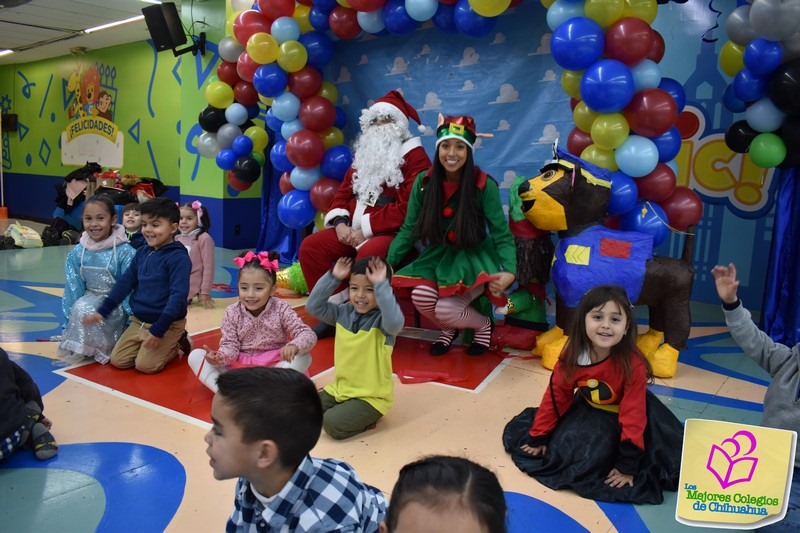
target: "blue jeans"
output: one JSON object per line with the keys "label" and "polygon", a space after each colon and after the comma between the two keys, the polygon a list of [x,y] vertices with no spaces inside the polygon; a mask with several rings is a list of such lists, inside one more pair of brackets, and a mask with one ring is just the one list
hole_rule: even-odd
{"label": "blue jeans", "polygon": [[759,532],[772,533],[796,532],[800,531],[800,468],[795,467],[794,473],[789,495],[788,508],[784,519],[776,523],[758,529]]}

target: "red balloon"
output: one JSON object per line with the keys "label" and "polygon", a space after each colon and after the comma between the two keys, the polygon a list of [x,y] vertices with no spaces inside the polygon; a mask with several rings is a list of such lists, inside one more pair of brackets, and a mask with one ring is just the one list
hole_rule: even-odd
{"label": "red balloon", "polygon": [[648,137],[655,137],[666,133],[676,122],[678,115],[677,104],[672,96],[664,90],[653,88],[638,91],[622,112],[630,127],[636,134]]}
{"label": "red balloon", "polygon": [[658,163],[652,172],[635,180],[638,190],[638,195],[640,199],[648,200],[656,202],[660,202],[670,197],[673,193],[676,187],[676,177],[672,169],[664,163]]}
{"label": "red balloon", "polygon": [[688,139],[694,136],[699,131],[700,125],[699,119],[692,111],[682,111],[679,115],[676,121],[676,126],[682,139]]}
{"label": "red balloon", "polygon": [[[518,6],[520,4],[524,1],[522,0],[512,0],[509,6],[509,8]],[[446,2],[441,2],[444,3]]]}
{"label": "red balloon", "polygon": [[311,65],[307,65],[301,69],[288,75],[288,84],[289,90],[301,100],[308,98],[317,94],[321,88],[322,84],[322,75],[318,69]]}
{"label": "red balloon", "polygon": [[217,68],[216,74],[219,80],[233,87],[240,79],[237,70],[237,63],[222,61]]}
{"label": "red balloon", "polygon": [[343,40],[355,39],[362,31],[357,19],[357,10],[346,8],[338,4],[331,12],[329,16],[329,23],[331,32],[337,37]]}
{"label": "red balloon", "polygon": [[248,40],[253,34],[261,32],[266,33],[270,32],[272,21],[261,12],[254,10],[247,10],[240,13],[235,19],[233,25],[234,36],[239,43],[246,46]]}
{"label": "red balloon", "polygon": [[282,194],[286,194],[290,191],[295,189],[291,182],[290,177],[290,172],[284,172],[281,176],[279,182],[279,187]]}
{"label": "red balloon", "polygon": [[449,5],[453,5],[457,3],[459,1],[457,0],[439,0],[439,3]]}
{"label": "red balloon", "polygon": [[237,61],[237,73],[242,80],[252,83],[253,81],[255,71],[260,65],[253,60],[246,52],[242,52]]}
{"label": "red balloon", "polygon": [[357,11],[368,12],[375,11],[384,7],[386,0],[348,0],[348,4],[349,4],[351,8]]}
{"label": "red balloon", "polygon": [[249,183],[236,178],[232,171],[227,172],[227,181],[230,187],[235,190],[240,192],[245,191],[251,187],[253,183]]}
{"label": "red balloon", "polygon": [[316,132],[321,132],[333,126],[336,119],[336,112],[334,104],[329,100],[321,96],[312,96],[302,101],[299,108],[298,117],[300,121],[306,129]]}
{"label": "red balloon", "polygon": [[296,166],[303,167],[315,167],[320,163],[325,152],[325,147],[322,141],[317,134],[309,130],[300,130],[295,133],[287,140],[286,147],[286,155],[290,162]]}
{"label": "red balloon", "polygon": [[645,59],[652,49],[654,39],[653,32],[648,23],[641,19],[632,17],[628,17],[619,20],[608,28],[605,38],[605,55],[610,59],[614,59],[630,66],[638,63]]}
{"label": "red balloon", "polygon": [[672,195],[659,204],[662,208],[667,216],[671,227],[679,231],[686,231],[689,227],[697,224],[702,216],[703,204],[699,196],[692,190],[686,187],[676,187]]}
{"label": "red balloon", "polygon": [[237,102],[245,106],[251,106],[257,104],[259,101],[259,95],[252,83],[243,80],[239,80],[234,87],[234,97]]}
{"label": "red balloon", "polygon": [[663,37],[657,30],[652,30],[654,37],[653,46],[648,54],[645,59],[649,59],[657,63],[658,63],[662,60],[665,53],[665,42]]}
{"label": "red balloon", "polygon": [[314,0],[297,0],[297,3],[310,7],[312,7],[314,6],[313,1]]}
{"label": "red balloon", "polygon": [[584,149],[594,143],[589,133],[584,132],[578,128],[576,126],[570,133],[567,140],[567,149],[572,155],[580,156]]}
{"label": "red balloon", "polygon": [[603,225],[609,229],[620,230],[621,226],[621,217],[617,215],[612,216],[608,216],[604,218]]}
{"label": "red balloon", "polygon": [[258,0],[258,5],[261,12],[262,13],[273,20],[275,20],[283,16],[291,17],[293,15],[295,7],[295,0]]}
{"label": "red balloon", "polygon": [[340,184],[338,181],[331,178],[323,177],[313,184],[310,190],[310,199],[313,206],[320,211],[327,211],[333,198],[337,191]]}
{"label": "red balloon", "polygon": [[578,98],[573,98],[570,98],[570,107],[573,112],[578,103],[580,103],[581,100]]}

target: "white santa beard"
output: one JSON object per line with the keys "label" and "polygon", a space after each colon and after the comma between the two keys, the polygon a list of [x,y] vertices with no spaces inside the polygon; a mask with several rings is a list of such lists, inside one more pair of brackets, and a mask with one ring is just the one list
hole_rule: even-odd
{"label": "white santa beard", "polygon": [[371,126],[359,136],[354,146],[355,152],[353,166],[354,172],[352,184],[354,193],[357,198],[363,198],[365,202],[376,200],[381,193],[384,185],[397,188],[403,181],[404,177],[400,168],[404,162],[402,146],[406,130],[394,123],[388,123],[380,125]]}

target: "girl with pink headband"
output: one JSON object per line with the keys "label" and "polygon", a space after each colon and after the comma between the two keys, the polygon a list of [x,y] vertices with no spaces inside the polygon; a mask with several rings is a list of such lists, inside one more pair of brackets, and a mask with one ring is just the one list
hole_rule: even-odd
{"label": "girl with pink headband", "polygon": [[180,206],[179,234],[175,236],[175,241],[182,243],[187,248],[192,264],[189,293],[187,299],[190,304],[196,296],[206,309],[214,308],[214,302],[211,297],[211,292],[215,267],[214,258],[215,243],[208,232],[210,228],[210,219],[207,210],[198,199]]}

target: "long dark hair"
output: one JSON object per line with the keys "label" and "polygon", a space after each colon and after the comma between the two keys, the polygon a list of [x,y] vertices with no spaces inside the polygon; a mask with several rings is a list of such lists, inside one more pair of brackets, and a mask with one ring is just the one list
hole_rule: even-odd
{"label": "long dark hair", "polygon": [[[468,150],[466,160],[462,170],[462,178],[457,197],[457,206],[451,224],[443,229],[441,220],[443,204],[443,183],[446,179],[445,172],[438,155],[439,146],[437,146],[432,168],[424,179],[428,179],[423,191],[423,200],[418,219],[414,228],[414,235],[428,246],[450,244],[458,249],[468,249],[476,246],[485,239],[485,216],[477,209],[477,200],[476,169],[474,165],[472,149]],[[450,230],[455,231],[455,242],[448,243],[445,233]]]}
{"label": "long dark hair", "polygon": [[573,316],[573,322],[569,327],[569,339],[560,356],[560,361],[566,378],[570,381],[578,365],[578,359],[581,353],[589,353],[593,345],[586,334],[585,318],[592,310],[611,302],[616,303],[626,318],[627,329],[621,341],[610,349],[609,355],[622,370],[626,380],[630,377],[632,370],[632,358],[640,358],[646,368],[648,382],[653,383],[652,367],[636,345],[637,333],[637,325],[632,305],[625,290],[621,287],[613,285],[602,285],[590,289],[582,298],[576,311]]}
{"label": "long dark hair", "polygon": [[[200,230],[197,235],[198,236],[203,233],[209,231],[211,223],[207,208],[205,206],[201,205],[199,209],[194,209],[192,206],[192,202],[187,202],[180,207],[190,209],[195,212],[198,217],[198,226]],[[199,210],[199,214],[197,213]]]}

